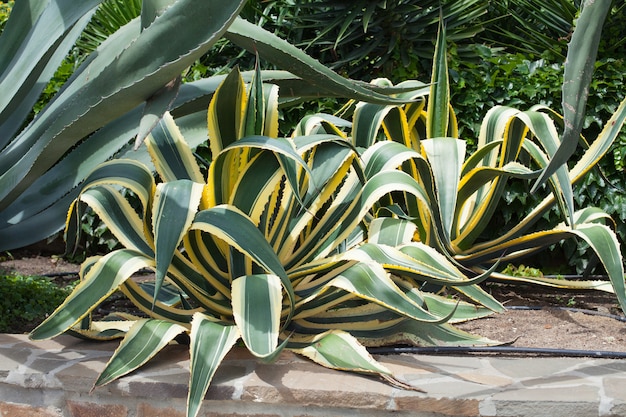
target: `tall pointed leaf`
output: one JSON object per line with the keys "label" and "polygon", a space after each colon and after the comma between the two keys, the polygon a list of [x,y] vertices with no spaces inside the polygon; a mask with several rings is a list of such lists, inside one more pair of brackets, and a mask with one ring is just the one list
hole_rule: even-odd
{"label": "tall pointed leaf", "polygon": [[446,31],[442,16],[440,19],[434,58],[429,99],[428,103],[426,133],[427,138],[446,137],[448,133],[450,114],[449,108],[450,104],[450,96],[448,76]]}
{"label": "tall pointed leaf", "polygon": [[568,48],[562,92],[564,123],[564,130],[559,147],[542,174],[533,186],[533,192],[548,179],[562,165],[566,163],[576,149],[581,131],[583,126],[589,87],[592,77],[603,24],[612,4],[612,0],[585,0]]}

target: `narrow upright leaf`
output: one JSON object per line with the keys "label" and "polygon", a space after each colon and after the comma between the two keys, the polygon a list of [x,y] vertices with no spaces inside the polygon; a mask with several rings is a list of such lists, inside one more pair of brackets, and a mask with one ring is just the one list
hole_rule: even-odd
{"label": "narrow upright leaf", "polygon": [[448,76],[446,32],[442,17],[440,19],[437,41],[433,62],[433,66],[430,93],[428,101],[426,134],[428,138],[444,137],[448,136],[448,129],[450,117],[449,104],[450,96]]}
{"label": "narrow upright leaf", "polygon": [[603,25],[613,0],[585,0],[569,45],[565,66],[562,92],[564,123],[564,130],[559,148],[551,159],[549,164],[534,185],[532,192],[542,185],[560,166],[566,163],[576,149],[583,125],[589,87],[592,77]]}

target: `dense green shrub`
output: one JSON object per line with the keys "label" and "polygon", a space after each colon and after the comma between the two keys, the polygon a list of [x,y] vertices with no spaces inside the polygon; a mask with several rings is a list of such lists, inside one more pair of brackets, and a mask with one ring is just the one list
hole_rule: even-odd
{"label": "dense green shrub", "polygon": [[59,306],[71,291],[73,286],[60,287],[48,278],[37,276],[26,276],[10,273],[0,275],[0,332],[17,332],[28,331],[43,320]]}

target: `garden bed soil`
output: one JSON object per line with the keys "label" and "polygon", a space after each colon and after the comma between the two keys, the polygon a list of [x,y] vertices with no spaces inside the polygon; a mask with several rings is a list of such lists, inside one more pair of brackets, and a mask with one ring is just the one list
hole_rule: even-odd
{"label": "garden bed soil", "polygon": [[[527,285],[488,284],[484,287],[493,294],[496,299],[511,309],[504,313],[473,321],[457,324],[457,328],[495,340],[511,343],[509,346],[541,348],[626,352],[626,323],[615,318],[624,316],[613,294],[596,291],[570,291]],[[13,270],[24,275],[44,275],[62,285],[76,280],[79,266],[49,254],[24,251],[0,262],[0,269]],[[99,307],[97,315],[102,316],[114,311],[132,311],[132,305],[119,293],[113,296]],[[29,329],[20,329],[15,332],[27,332]],[[526,308],[534,308],[529,310],[517,310],[521,307]]]}

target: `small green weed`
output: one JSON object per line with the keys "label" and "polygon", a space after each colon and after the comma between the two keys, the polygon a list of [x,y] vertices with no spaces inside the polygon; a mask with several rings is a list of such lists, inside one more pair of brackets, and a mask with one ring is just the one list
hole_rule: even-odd
{"label": "small green weed", "polygon": [[506,268],[501,272],[504,274],[520,277],[543,277],[543,272],[539,269],[523,265],[516,266],[512,264],[508,264]]}
{"label": "small green weed", "polygon": [[38,324],[59,305],[64,301],[71,291],[73,284],[62,288],[48,278],[36,276],[26,276],[10,273],[1,273],[0,278],[0,332],[7,333],[22,333],[30,331],[34,326]]}

